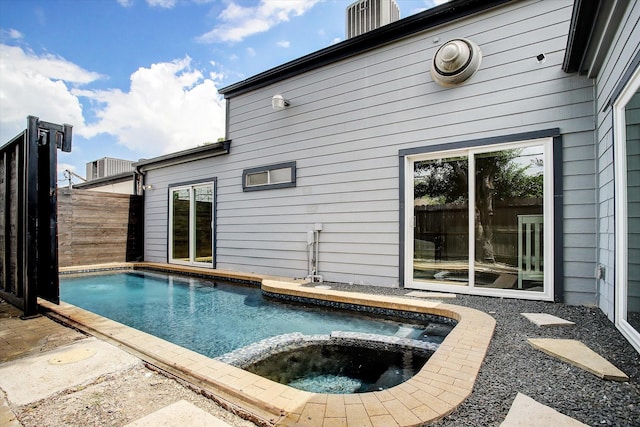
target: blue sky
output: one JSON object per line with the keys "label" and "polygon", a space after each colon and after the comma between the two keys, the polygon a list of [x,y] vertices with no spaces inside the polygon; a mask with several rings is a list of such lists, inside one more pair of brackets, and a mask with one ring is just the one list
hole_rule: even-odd
{"label": "blue sky", "polygon": [[[86,163],[104,157],[113,157],[134,160],[153,157],[197,146],[224,136],[225,102],[216,90],[345,39],[345,11],[351,0],[0,0],[0,146],[25,129],[27,115],[39,116],[41,120],[74,125],[72,153],[58,153],[59,180],[65,168],[84,176]],[[443,2],[443,0],[397,0],[403,18]]]}

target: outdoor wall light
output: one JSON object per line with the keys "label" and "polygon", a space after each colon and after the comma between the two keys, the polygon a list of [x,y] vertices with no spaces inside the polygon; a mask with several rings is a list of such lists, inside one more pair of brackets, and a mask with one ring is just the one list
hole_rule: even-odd
{"label": "outdoor wall light", "polygon": [[153,187],[151,184],[147,184],[149,185],[145,185],[141,188],[146,191],[146,190],[150,190],[154,188]]}
{"label": "outdoor wall light", "polygon": [[284,109],[290,105],[288,101],[280,94],[277,94],[272,97],[272,108],[277,111],[280,111]]}

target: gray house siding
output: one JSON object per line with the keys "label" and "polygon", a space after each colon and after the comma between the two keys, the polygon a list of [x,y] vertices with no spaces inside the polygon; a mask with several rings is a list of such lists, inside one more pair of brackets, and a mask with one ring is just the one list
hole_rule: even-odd
{"label": "gray house siding", "polygon": [[596,80],[596,104],[598,192],[598,263],[604,267],[604,277],[598,281],[598,304],[602,311],[613,321],[614,316],[615,266],[615,217],[614,152],[613,111],[609,103],[614,91],[619,85],[632,60],[638,53],[638,25],[640,21],[640,5],[636,2],[631,2],[628,8]]}
{"label": "gray house siding", "polygon": [[[230,155],[149,171],[146,178],[155,188],[147,193],[146,260],[167,262],[167,187],[170,183],[217,177],[217,268],[294,277],[307,275],[306,232],[321,223],[319,272],[326,280],[392,286],[399,285],[400,239],[398,154],[400,150],[558,128],[563,142],[565,301],[573,304],[595,303],[596,285],[594,276],[597,242],[597,220],[592,80],[564,73],[561,69],[573,3],[569,1],[522,1],[492,9],[405,38],[254,90],[228,97],[227,138],[233,141]],[[429,75],[430,59],[442,43],[458,36],[472,39],[482,48],[483,58],[479,72],[461,87],[445,89],[435,84]],[[260,191],[242,192],[242,170],[295,160],[297,167],[297,187]],[[280,92],[292,105],[283,111],[272,111],[270,98]],[[535,58],[544,53],[544,62]]]}

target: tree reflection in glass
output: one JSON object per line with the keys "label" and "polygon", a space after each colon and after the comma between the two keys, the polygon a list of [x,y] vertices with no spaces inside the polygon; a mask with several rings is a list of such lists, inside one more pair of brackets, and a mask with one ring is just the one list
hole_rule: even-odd
{"label": "tree reflection in glass", "polygon": [[[463,156],[415,162],[414,171],[414,278],[469,284],[469,236],[472,232],[475,249],[471,256],[474,261],[474,285],[505,288],[541,290],[543,271],[543,193],[544,183],[543,166],[544,146],[529,147],[474,154],[472,159]],[[474,199],[471,208],[474,217],[473,230],[469,226],[469,195]]]}

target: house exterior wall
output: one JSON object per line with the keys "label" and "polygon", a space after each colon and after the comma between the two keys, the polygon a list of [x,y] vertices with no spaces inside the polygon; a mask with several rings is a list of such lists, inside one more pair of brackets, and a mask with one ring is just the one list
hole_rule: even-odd
{"label": "house exterior wall", "polygon": [[598,282],[598,304],[602,311],[612,320],[614,319],[615,265],[615,215],[614,154],[615,150],[613,126],[613,110],[609,104],[614,91],[619,85],[633,58],[637,55],[640,48],[638,44],[637,30],[640,19],[640,4],[631,1],[619,28],[596,80],[596,104],[595,108],[597,133],[597,161],[598,233],[597,237],[598,245],[598,263],[604,267],[605,274]]}
{"label": "house exterior wall", "polygon": [[[229,155],[148,171],[145,181],[155,188],[146,193],[145,260],[167,262],[167,185],[213,177],[217,177],[217,268],[294,277],[307,276],[307,232],[321,223],[319,269],[325,280],[395,286],[399,284],[400,221],[399,150],[560,128],[563,143],[564,227],[564,301],[574,304],[595,303],[596,281],[594,276],[597,240],[593,81],[561,71],[572,10],[572,0],[517,2],[467,17],[307,72],[266,87],[233,97],[228,102],[227,138],[233,141]],[[461,87],[445,89],[435,84],[429,75],[430,59],[441,44],[454,37],[469,37],[481,47],[484,56],[479,72]],[[297,187],[243,193],[241,178],[244,169],[292,161],[297,163]],[[272,111],[270,98],[280,92],[292,105],[283,111]],[[535,58],[544,53],[544,62]]]}

